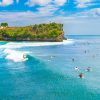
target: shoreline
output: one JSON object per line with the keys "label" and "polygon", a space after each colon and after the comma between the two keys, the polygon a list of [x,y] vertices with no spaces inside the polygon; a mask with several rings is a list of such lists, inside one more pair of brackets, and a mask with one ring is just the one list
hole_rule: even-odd
{"label": "shoreline", "polygon": [[60,41],[52,40],[0,40],[0,42],[34,42],[32,43],[37,42],[44,42],[42,43],[48,42],[52,42],[50,43],[55,42],[63,42],[65,40],[70,40],[64,37],[64,40]]}

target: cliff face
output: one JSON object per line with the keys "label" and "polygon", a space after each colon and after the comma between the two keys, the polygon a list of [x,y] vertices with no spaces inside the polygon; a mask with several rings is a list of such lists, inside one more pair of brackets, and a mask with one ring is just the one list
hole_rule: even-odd
{"label": "cliff face", "polygon": [[58,42],[63,41],[64,37],[63,26],[63,24],[51,23],[49,24],[42,24],[34,25],[23,27],[8,27],[0,29],[0,40],[11,41],[49,41],[53,42],[54,41]]}

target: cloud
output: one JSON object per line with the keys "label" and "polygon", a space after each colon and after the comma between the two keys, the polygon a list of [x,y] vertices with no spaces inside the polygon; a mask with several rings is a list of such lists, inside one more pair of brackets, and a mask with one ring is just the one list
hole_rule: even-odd
{"label": "cloud", "polygon": [[68,0],[55,0],[54,2],[55,4],[60,6],[64,5],[67,1]]}
{"label": "cloud", "polygon": [[28,0],[28,2],[26,2],[27,5],[32,6],[37,5],[44,6],[50,3],[52,1],[50,0]]}
{"label": "cloud", "polygon": [[75,16],[78,17],[85,17],[83,18],[87,17],[92,18],[98,17],[99,19],[100,15],[100,8],[95,8],[93,9],[92,9],[81,12],[74,14],[74,18]]}
{"label": "cloud", "polygon": [[32,6],[36,5],[45,6],[49,4],[54,4],[60,6],[64,5],[67,1],[68,0],[28,0],[26,3],[27,5]]}
{"label": "cloud", "polygon": [[93,0],[76,0],[77,8],[83,8],[89,6],[90,4]]}
{"label": "cloud", "polygon": [[13,4],[14,1],[12,0],[3,0],[0,2],[0,6],[7,6]]}
{"label": "cloud", "polygon": [[16,25],[14,26],[19,25],[28,25],[38,23],[42,23],[51,21],[55,21],[63,23],[68,23],[68,22],[72,23],[70,22],[74,23],[72,22],[77,23],[78,21],[78,19],[100,19],[100,8],[95,8],[87,11],[81,12],[68,16],[62,14],[61,16],[61,14],[56,16],[55,14],[54,16],[55,11],[59,9],[59,7],[55,7],[52,5],[47,6],[49,7],[44,6],[46,7],[41,7],[37,9],[39,11],[35,12],[30,11],[22,12],[0,12],[0,22],[9,22],[11,26],[12,25]]}
{"label": "cloud", "polygon": [[[28,2],[26,3],[29,7],[30,6],[40,5],[40,7],[36,8],[37,10],[37,12],[35,12],[41,16],[45,16],[43,17],[48,16],[54,16],[54,15],[57,10],[59,13],[60,10],[58,9],[60,9],[59,5],[60,6],[64,5],[67,1],[68,0],[28,0]],[[58,11],[58,10],[59,10],[59,11]]]}
{"label": "cloud", "polygon": [[53,13],[50,14],[47,10],[46,12],[42,12],[43,9],[39,9],[39,12],[33,12],[29,11],[25,12],[0,12],[0,22],[8,22],[10,25],[19,26],[17,25],[21,26],[33,24],[40,23],[49,22],[49,17],[51,20],[52,14]]}
{"label": "cloud", "polygon": [[[72,21],[73,18],[69,17],[64,17],[60,15],[56,16],[53,15],[53,11],[55,8],[52,8],[52,6],[48,7],[50,8],[49,12],[48,9],[45,13],[44,10],[45,9],[47,8],[40,8],[39,7],[38,12],[33,12],[29,11],[25,12],[0,12],[0,22],[7,22],[12,26],[23,26],[32,24],[45,23],[50,23],[48,22],[53,21],[63,23],[67,22]],[[57,9],[59,8],[56,8],[56,10]]]}
{"label": "cloud", "polygon": [[[58,9],[59,8],[55,8],[51,5],[49,5],[48,9],[44,7],[43,9],[43,7],[36,9],[39,11],[37,12],[33,12],[29,11],[25,12],[0,12],[0,22],[8,22],[10,26],[22,26],[35,24],[44,23],[49,23],[50,21],[54,21],[59,23],[63,23],[64,25],[64,27],[65,33],[70,34],[76,33],[81,34],[87,34],[85,33],[92,34],[100,34],[99,28],[100,24],[99,21],[100,23],[100,16],[99,18],[100,12],[100,8],[90,9],[92,10],[82,12],[69,16],[64,16],[60,15],[54,16],[53,11],[54,10]],[[48,10],[46,11],[44,13],[44,9]]]}
{"label": "cloud", "polygon": [[53,16],[55,12],[56,11],[60,8],[58,7],[53,5],[50,5],[46,6],[37,8],[38,12],[36,12],[42,16],[49,16],[47,15],[52,16]]}

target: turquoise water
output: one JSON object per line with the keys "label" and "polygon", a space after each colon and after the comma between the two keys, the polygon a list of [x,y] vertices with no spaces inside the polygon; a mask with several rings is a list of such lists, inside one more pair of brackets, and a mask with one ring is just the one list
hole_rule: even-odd
{"label": "turquoise water", "polygon": [[[27,43],[23,43],[19,44],[6,42],[0,42],[0,100],[99,100],[100,98],[100,36],[68,36],[68,38],[72,39],[73,43],[69,44],[51,45],[45,46],[35,46],[35,45],[31,43],[28,47]],[[75,71],[74,67],[78,67],[80,68],[80,72],[84,72],[84,77],[85,78],[81,79],[78,77],[79,72]],[[24,54],[22,53],[24,52],[28,52],[27,54],[27,58],[29,58],[25,61],[22,61],[20,55]],[[86,72],[86,68],[90,66],[91,68],[92,66],[92,71],[90,72]],[[74,57],[75,61],[73,63],[72,60]],[[84,52],[87,51],[86,53]]]}

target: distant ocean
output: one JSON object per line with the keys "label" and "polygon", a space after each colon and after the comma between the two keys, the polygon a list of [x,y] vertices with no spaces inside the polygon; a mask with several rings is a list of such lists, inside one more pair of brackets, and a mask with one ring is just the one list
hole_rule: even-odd
{"label": "distant ocean", "polygon": [[[68,35],[68,40],[60,43],[40,42],[33,42],[35,43],[29,42],[0,42],[0,100],[100,100],[100,36],[94,35]],[[82,79],[79,78],[79,73],[83,72],[84,78]],[[89,72],[86,71],[87,67],[91,67],[93,71]],[[75,70],[75,67],[78,67],[80,69],[79,72]],[[27,55],[25,59],[23,59],[23,55]]]}

